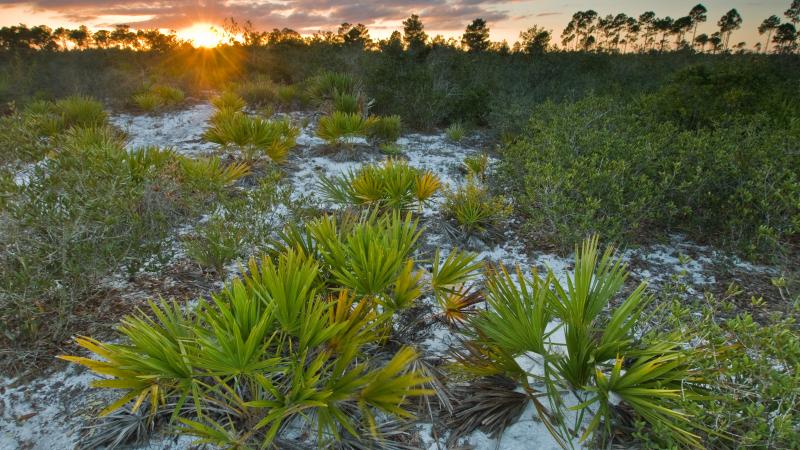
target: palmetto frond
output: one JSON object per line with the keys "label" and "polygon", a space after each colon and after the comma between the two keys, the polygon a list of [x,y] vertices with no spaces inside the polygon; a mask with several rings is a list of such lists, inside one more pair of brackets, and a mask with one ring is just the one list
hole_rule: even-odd
{"label": "palmetto frond", "polygon": [[202,192],[218,192],[250,173],[250,165],[243,163],[235,163],[228,165],[224,165],[219,157],[211,157],[194,159],[185,157],[179,159],[179,165],[182,181],[192,188]]}

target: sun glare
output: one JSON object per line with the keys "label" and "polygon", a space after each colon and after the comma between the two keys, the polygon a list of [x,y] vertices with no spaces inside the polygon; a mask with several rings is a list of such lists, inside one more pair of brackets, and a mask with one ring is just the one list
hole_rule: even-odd
{"label": "sun glare", "polygon": [[191,41],[195,47],[204,47],[208,48],[217,46],[221,43],[222,37],[216,27],[212,25],[204,23],[193,24],[192,26],[178,31],[178,37]]}

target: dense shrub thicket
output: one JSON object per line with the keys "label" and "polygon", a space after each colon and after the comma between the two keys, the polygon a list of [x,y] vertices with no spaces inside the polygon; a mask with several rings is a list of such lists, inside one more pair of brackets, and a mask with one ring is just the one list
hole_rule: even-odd
{"label": "dense shrub thicket", "polygon": [[792,253],[800,228],[800,187],[798,183],[800,123],[796,114],[797,102],[780,82],[766,88],[754,80],[767,81],[773,75],[757,76],[746,66],[736,75],[734,69],[698,66],[681,71],[660,90],[628,100],[603,96],[591,96],[575,102],[547,103],[535,108],[523,133],[503,148],[502,172],[531,233],[566,248],[596,230],[615,240],[635,240],[651,232],[683,230],[698,240],[723,244],[751,255],[772,256]]}
{"label": "dense shrub thicket", "polygon": [[[0,67],[5,75],[0,80],[0,101],[90,93],[110,101],[126,102],[147,83],[166,83],[178,86],[193,94],[239,79],[266,79],[288,85],[301,83],[326,70],[351,73],[362,83],[366,94],[375,101],[374,114],[399,114],[406,126],[419,129],[459,122],[490,127],[499,132],[518,132],[527,120],[532,107],[546,101],[575,101],[592,92],[626,98],[659,89],[676,70],[702,62],[707,63],[708,84],[715,84],[716,64],[735,63],[738,67],[753,66],[747,90],[737,104],[747,106],[755,96],[774,91],[775,84],[797,82],[800,64],[796,55],[711,55],[688,52],[637,54],[555,53],[537,54],[485,52],[470,53],[444,46],[435,46],[420,54],[391,48],[375,51],[323,42],[307,45],[288,42],[264,47],[222,47],[214,49],[181,48],[162,53],[114,49],[61,52],[0,53]],[[685,91],[677,94],[694,95],[697,91]],[[703,96],[716,95],[712,89]]]}

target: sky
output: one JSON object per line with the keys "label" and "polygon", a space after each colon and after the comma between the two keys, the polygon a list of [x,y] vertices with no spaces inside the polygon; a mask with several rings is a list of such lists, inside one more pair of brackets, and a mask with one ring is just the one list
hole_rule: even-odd
{"label": "sky", "polygon": [[[493,40],[516,41],[520,31],[536,25],[552,30],[556,41],[573,13],[580,10],[593,9],[601,15],[623,13],[636,16],[645,11],[654,11],[658,17],[669,16],[674,18],[686,15],[698,0],[671,0],[667,1],[631,0],[417,0],[348,1],[342,0],[176,0],[172,1],[126,0],[38,0],[32,1],[0,0],[0,26],[20,24],[76,27],[82,23],[93,29],[110,28],[117,24],[127,24],[134,28],[156,28],[181,31],[198,24],[220,25],[225,17],[232,17],[238,22],[251,21],[256,30],[289,27],[307,35],[319,30],[334,30],[343,22],[366,24],[373,39],[387,37],[393,30],[400,29],[402,20],[413,13],[419,14],[429,35],[442,34],[448,37],[459,37],[467,23],[478,16],[487,20]],[[716,20],[731,8],[737,8],[743,19],[742,28],[732,35],[731,43],[746,41],[749,47],[764,40],[755,30],[763,19],[773,14],[782,17],[792,0],[708,0],[702,2],[708,10],[708,21],[700,26],[698,33],[716,31]]]}

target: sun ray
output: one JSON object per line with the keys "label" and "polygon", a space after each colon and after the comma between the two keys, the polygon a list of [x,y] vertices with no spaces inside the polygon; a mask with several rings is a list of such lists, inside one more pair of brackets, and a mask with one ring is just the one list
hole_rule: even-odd
{"label": "sun ray", "polygon": [[192,42],[195,47],[202,47],[209,48],[218,46],[224,38],[218,28],[213,25],[206,23],[196,23],[189,27],[177,31],[177,35],[181,38]]}

